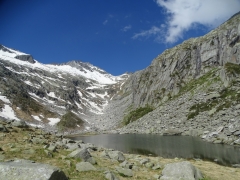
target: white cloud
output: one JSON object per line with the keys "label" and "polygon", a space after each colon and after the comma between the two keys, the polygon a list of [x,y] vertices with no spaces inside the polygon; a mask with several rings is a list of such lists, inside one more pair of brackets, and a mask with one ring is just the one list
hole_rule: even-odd
{"label": "white cloud", "polygon": [[158,5],[166,10],[167,20],[165,27],[162,24],[159,28],[154,26],[150,29],[134,35],[133,38],[135,39],[142,36],[147,36],[145,37],[154,36],[157,40],[160,37],[164,37],[166,43],[173,43],[183,37],[183,33],[193,28],[198,24],[204,25],[204,26],[212,29],[216,27],[225,21],[240,10],[240,0],[154,0]]}
{"label": "white cloud", "polygon": [[156,0],[157,4],[162,7],[165,8],[168,15],[167,31],[166,42],[171,43],[175,42],[182,37],[183,32],[188,30],[194,26],[194,24],[201,24],[208,27],[212,28],[216,27],[225,21],[235,13],[240,10],[240,0],[167,0],[169,1],[161,0]]}
{"label": "white cloud", "polygon": [[151,27],[151,29],[145,31],[139,32],[141,33],[137,33],[131,38],[136,39],[142,37],[148,38],[152,36],[155,36],[157,41],[161,38],[160,37],[159,35],[163,33],[163,29],[161,28],[159,28],[155,26]]}
{"label": "white cloud", "polygon": [[132,27],[133,26],[130,25],[126,26],[122,29],[121,30],[125,32],[131,29]]}

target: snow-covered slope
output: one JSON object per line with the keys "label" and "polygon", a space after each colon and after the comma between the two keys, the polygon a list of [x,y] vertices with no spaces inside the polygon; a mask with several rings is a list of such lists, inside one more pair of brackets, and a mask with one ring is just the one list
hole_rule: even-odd
{"label": "snow-covered slope", "polygon": [[[114,76],[97,67],[90,64],[79,61],[71,61],[67,63],[55,65],[49,64],[43,64],[32,58],[31,54],[26,54],[16,50],[0,45],[0,73],[1,77],[0,94],[1,92],[0,105],[0,116],[7,118],[16,118],[30,121],[37,124],[42,123],[53,125],[60,121],[61,117],[68,112],[71,111],[86,122],[90,127],[92,123],[89,116],[102,114],[104,108],[115,94],[120,90],[120,86],[128,78],[128,74],[124,74],[120,76]],[[8,107],[12,108],[14,116],[6,117],[4,113]],[[35,109],[29,106],[25,107],[27,103],[32,104],[37,107]],[[9,98],[9,103],[3,102],[3,97]],[[32,99],[30,101],[24,96],[27,96]],[[13,93],[8,91],[10,90],[15,92]]]}
{"label": "snow-covered slope", "polygon": [[122,80],[121,76],[114,76],[105,72],[105,71],[97,67],[92,65],[89,63],[84,63],[80,61],[71,61],[67,63],[58,65],[45,64],[39,63],[36,59],[34,64],[33,64],[26,61],[22,61],[18,59],[16,59],[16,56],[21,55],[27,55],[27,54],[2,46],[3,48],[0,47],[0,58],[3,60],[8,61],[15,64],[20,65],[34,69],[39,69],[47,71],[53,73],[67,73],[73,75],[82,76],[89,79],[97,81],[100,84],[114,84],[118,82],[120,80]]}

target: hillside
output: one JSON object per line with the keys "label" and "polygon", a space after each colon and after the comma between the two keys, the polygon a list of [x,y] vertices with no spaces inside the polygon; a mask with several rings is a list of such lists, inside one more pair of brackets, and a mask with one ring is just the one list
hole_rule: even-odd
{"label": "hillside", "polygon": [[0,92],[0,116],[6,119],[22,119],[33,125],[55,130],[54,129],[55,125],[62,120],[65,121],[62,117],[70,111],[84,121],[80,124],[76,124],[70,128],[65,129],[65,131],[70,130],[81,130],[81,131],[93,129],[95,128],[94,122],[92,122],[90,117],[95,115],[102,114],[103,109],[108,103],[112,97],[118,90],[123,81],[128,78],[127,74],[120,76],[113,76],[101,69],[88,63],[84,63],[80,61],[72,61],[62,64],[53,65],[49,64],[41,64],[30,55],[1,45],[0,48],[0,75],[1,79]]}
{"label": "hillside", "polygon": [[239,85],[240,65],[240,16],[239,13],[214,30],[204,36],[197,38],[192,38],[173,48],[165,51],[152,61],[151,65],[145,69],[134,73],[130,77],[126,82],[119,93],[113,100],[112,105],[118,110],[114,111],[115,116],[121,121],[125,118],[131,117],[130,114],[138,111],[142,108],[152,107],[154,110],[135,121],[130,120],[131,123],[116,131],[120,133],[155,133],[169,135],[177,135],[181,134],[186,135],[199,136],[209,141],[217,143],[240,144],[239,133],[240,135],[240,122],[238,118],[240,114],[239,95],[240,89]]}

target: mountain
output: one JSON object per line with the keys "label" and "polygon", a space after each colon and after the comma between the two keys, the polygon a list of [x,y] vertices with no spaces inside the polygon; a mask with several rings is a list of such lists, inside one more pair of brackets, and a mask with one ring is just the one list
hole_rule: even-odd
{"label": "mountain", "polygon": [[[238,13],[231,18],[216,29],[201,37],[197,38],[192,38],[173,48],[166,50],[152,61],[151,65],[145,69],[134,73],[126,82],[122,88],[122,91],[125,97],[129,102],[128,107],[125,107],[125,113],[124,117],[126,126],[119,130],[120,133],[154,133],[170,135],[179,134],[198,136],[213,142],[218,143],[240,144],[240,122],[239,118],[240,112],[240,83],[239,79],[240,75],[240,14]],[[134,121],[134,115],[148,109],[152,106],[152,111]]]}
{"label": "mountain", "polygon": [[0,116],[7,118],[18,118],[36,124],[51,128],[57,126],[60,131],[76,130],[102,131],[122,133],[156,133],[166,135],[184,135],[199,136],[214,143],[240,144],[240,117],[240,14],[237,13],[224,23],[204,36],[197,38],[192,38],[173,48],[166,50],[152,61],[151,65],[144,69],[131,74],[125,74],[116,77],[93,65],[77,61],[71,61],[63,64],[53,65],[45,65],[40,63],[30,55],[2,46],[0,50],[0,75],[1,79],[0,88],[0,109]]}
{"label": "mountain", "polygon": [[63,117],[68,120],[75,119],[75,123],[65,123],[66,127],[71,129],[75,128],[80,129],[86,129],[94,127],[89,119],[92,116],[102,114],[103,109],[118,90],[121,84],[128,78],[129,74],[124,74],[120,76],[113,76],[101,69],[88,63],[84,63],[80,61],[72,61],[62,64],[53,65],[49,64],[41,64],[30,55],[1,45],[0,48],[0,74],[1,78],[0,93],[0,105],[2,112],[0,112],[0,116],[10,119],[20,119],[25,120],[32,124],[51,127],[53,125],[57,124]]}

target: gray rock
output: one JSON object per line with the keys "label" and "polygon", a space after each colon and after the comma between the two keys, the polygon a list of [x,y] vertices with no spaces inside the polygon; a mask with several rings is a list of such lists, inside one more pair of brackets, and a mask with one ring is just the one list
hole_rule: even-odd
{"label": "gray rock", "polygon": [[118,167],[115,169],[121,174],[128,177],[132,177],[133,175],[133,174],[132,170],[124,168]]}
{"label": "gray rock", "polygon": [[144,165],[145,164],[151,161],[149,160],[151,159],[145,158],[141,160],[140,159],[140,164]]}
{"label": "gray rock", "polygon": [[133,164],[128,162],[128,161],[125,160],[125,161],[119,164],[119,166],[124,167],[122,168],[132,169],[133,165]]}
{"label": "gray rock", "polygon": [[9,132],[6,127],[2,124],[0,124],[0,132]]}
{"label": "gray rock", "polygon": [[35,61],[34,61],[32,56],[30,55],[26,55],[28,54],[24,55],[19,55],[15,56],[15,58],[23,61],[27,61],[31,63],[35,63]]}
{"label": "gray rock", "polygon": [[58,168],[47,164],[36,163],[32,161],[26,160],[14,160],[16,161],[2,162],[0,164],[0,179],[11,180],[21,179],[42,180],[66,180],[68,179],[64,173],[65,172],[62,171]]}
{"label": "gray rock", "polygon": [[182,179],[187,180],[198,180],[203,178],[203,177],[200,171],[189,162],[187,161],[183,161],[185,162],[180,162],[168,164],[165,167],[162,172],[162,178],[161,176],[160,180],[178,180]]}
{"label": "gray rock", "polygon": [[125,158],[122,152],[118,151],[108,151],[108,154],[110,158],[119,161],[117,162],[121,162],[125,161]]}
{"label": "gray rock", "polygon": [[96,163],[95,159],[94,159],[86,148],[82,149],[78,149],[69,154],[67,157],[74,158],[81,158],[84,162],[88,162],[92,164],[96,164]]}
{"label": "gray rock", "polygon": [[206,100],[215,99],[220,97],[220,94],[215,92],[216,93],[209,94],[207,97],[206,95]]}
{"label": "gray rock", "polygon": [[239,145],[240,145],[240,138],[236,140],[235,139],[234,144]]}
{"label": "gray rock", "polygon": [[105,172],[104,172],[106,179],[111,180],[119,180],[119,178],[117,178],[113,172],[107,171]]}
{"label": "gray rock", "polygon": [[20,120],[20,121],[17,120],[13,120],[11,123],[12,126],[22,128],[27,128],[28,126],[25,121]]}
{"label": "gray rock", "polygon": [[47,149],[52,152],[56,152],[57,147],[54,145],[50,145]]}
{"label": "gray rock", "polygon": [[47,142],[47,140],[46,139],[42,139],[37,137],[34,137],[31,139],[32,143],[37,144],[43,144]]}
{"label": "gray rock", "polygon": [[79,162],[81,163],[77,163],[76,166],[76,170],[80,172],[87,171],[96,171],[97,170],[91,163],[87,162]]}

